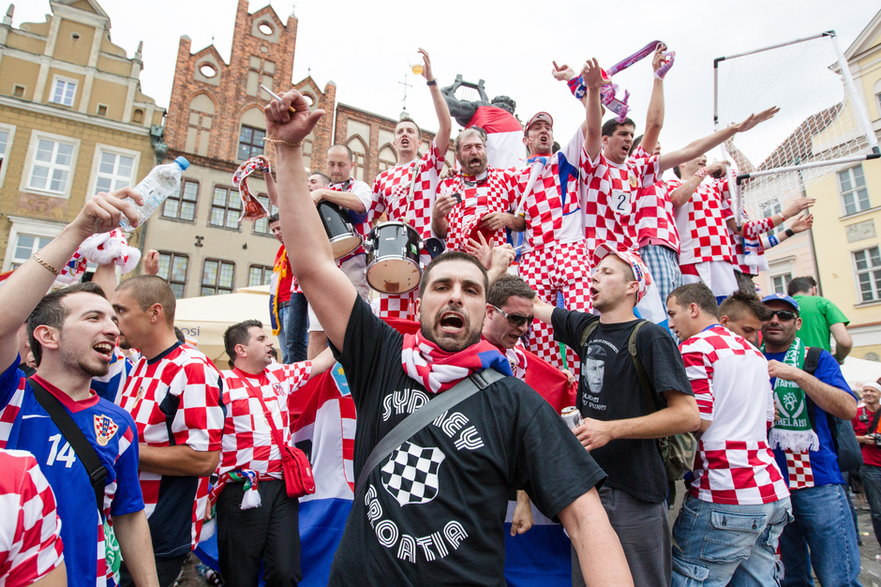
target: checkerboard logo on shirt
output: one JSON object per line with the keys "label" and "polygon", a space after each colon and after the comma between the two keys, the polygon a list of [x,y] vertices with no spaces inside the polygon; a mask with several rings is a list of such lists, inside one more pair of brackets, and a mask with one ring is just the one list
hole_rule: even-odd
{"label": "checkerboard logo on shirt", "polygon": [[109,416],[101,414],[103,415],[94,415],[94,425],[97,443],[101,446],[106,446],[116,433],[118,431],[119,427]]}
{"label": "checkerboard logo on shirt", "polygon": [[441,465],[445,459],[445,455],[437,448],[432,448],[421,447],[410,442],[406,442],[392,454],[388,461],[381,470],[382,485],[402,507],[411,504],[422,504],[429,503],[438,495],[439,485],[438,473]]}

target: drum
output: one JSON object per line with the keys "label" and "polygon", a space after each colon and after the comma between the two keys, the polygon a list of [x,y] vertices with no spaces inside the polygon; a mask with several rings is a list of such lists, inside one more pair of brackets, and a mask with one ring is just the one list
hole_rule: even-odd
{"label": "drum", "polygon": [[383,293],[402,294],[415,289],[419,284],[421,276],[421,269],[419,257],[421,245],[419,235],[412,227],[405,223],[394,221],[377,225],[372,231],[369,238],[368,264],[365,277],[372,288]]}
{"label": "drum", "polygon": [[356,232],[345,211],[335,204],[328,202],[320,202],[317,206],[320,217],[330,242],[334,257],[338,259],[357,249],[362,243],[362,239]]}

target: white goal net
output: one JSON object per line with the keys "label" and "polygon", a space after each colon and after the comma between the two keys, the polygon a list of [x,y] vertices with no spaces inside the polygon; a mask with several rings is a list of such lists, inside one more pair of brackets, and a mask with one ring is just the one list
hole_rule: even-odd
{"label": "white goal net", "polygon": [[778,106],[781,110],[775,117],[746,133],[739,134],[725,146],[725,153],[739,176],[738,205],[755,217],[765,216],[774,209],[775,204],[803,194],[808,185],[820,178],[868,157],[877,157],[878,145],[869,125],[864,106],[837,45],[834,30],[815,36],[735,55],[717,58],[714,63],[715,74],[714,117],[718,129],[772,106]]}

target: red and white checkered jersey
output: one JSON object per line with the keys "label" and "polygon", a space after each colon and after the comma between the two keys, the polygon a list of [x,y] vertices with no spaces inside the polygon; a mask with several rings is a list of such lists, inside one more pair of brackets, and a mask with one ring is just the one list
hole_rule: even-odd
{"label": "red and white checkered jersey", "polygon": [[662,245],[678,252],[680,245],[680,239],[677,227],[675,222],[674,207],[669,195],[670,191],[667,184],[664,180],[660,180],[651,186],[638,190],[635,204],[636,242],[639,248],[649,245]]}
{"label": "red and white checkered jersey", "polygon": [[[763,260],[764,250],[761,239],[761,235],[774,229],[773,218],[765,218],[757,220],[750,220],[747,214],[744,210],[741,215],[746,219],[741,228],[741,234],[734,233],[729,230],[735,254],[737,270],[748,275],[757,275],[760,270],[767,268],[767,262]],[[743,239],[749,240],[755,251],[755,255],[759,257],[751,264],[747,262]]]}
{"label": "red and white checkered jersey", "polygon": [[[140,442],[155,447],[166,447],[185,444],[196,451],[220,451],[225,412],[222,402],[222,384],[220,372],[203,353],[186,344],[179,343],[153,359],[140,358],[134,367],[118,404],[131,414],[136,424]],[[209,478],[200,476],[192,509],[192,545],[198,544],[205,513],[209,487]],[[159,498],[162,475],[141,470],[139,474],[148,519],[156,508]]]}
{"label": "red and white checkered jersey", "polygon": [[[480,220],[487,214],[509,212],[517,205],[519,193],[517,186],[518,172],[514,169],[500,169],[489,167],[486,171],[486,176],[479,180],[459,173],[441,180],[438,189],[438,195],[458,195],[461,201],[453,206],[447,218],[448,228],[446,239],[447,250],[465,251],[465,247],[471,238],[475,238]],[[500,229],[492,233],[484,232],[484,236],[495,246],[500,246],[506,243],[505,229]]]}
{"label": "red and white checkered jersey", "polygon": [[[728,187],[726,179],[721,180],[706,180],[700,184],[688,202],[676,210],[675,217],[680,237],[680,265],[717,261],[734,263],[734,252],[726,223],[732,216],[730,208],[723,204]],[[671,192],[681,185],[682,181],[674,179],[667,183]]]}
{"label": "red and white checkered jersey", "polygon": [[636,224],[634,206],[638,190],[650,187],[660,179],[659,156],[648,155],[640,146],[622,165],[609,161],[601,151],[594,160],[590,160],[585,147],[582,156],[582,188],[584,192],[585,235],[588,251],[595,266],[601,260],[595,256],[595,250],[601,243],[621,251],[634,250],[636,246]]}
{"label": "red and white checkered jersey", "polygon": [[580,241],[584,238],[583,218],[579,193],[579,169],[584,137],[580,128],[566,147],[551,155],[532,157],[528,160],[529,165],[518,172],[518,191],[522,196],[516,212],[526,220],[526,251],[547,245]]}
{"label": "red and white checkered jersey", "polygon": [[405,222],[414,228],[423,240],[431,237],[431,216],[440,172],[444,164],[444,157],[433,140],[431,147],[421,158],[408,163],[390,168],[380,173],[374,181],[372,201],[368,221],[373,222],[385,212],[389,220]]}
{"label": "red and white checkered jersey", "polygon": [[[227,410],[222,445],[222,453],[217,473],[223,478],[224,473],[245,469],[253,470],[261,477],[282,478],[282,465],[281,454],[260,401],[251,395],[255,392],[261,395],[275,427],[280,432],[285,443],[290,444],[291,439],[290,418],[288,407],[289,395],[295,391],[309,380],[312,368],[311,360],[290,364],[271,363],[262,373],[255,375],[236,369],[222,371],[224,383],[223,399]],[[249,393],[249,384],[253,389]]]}
{"label": "red and white checkered jersey", "polygon": [[[371,209],[373,194],[371,188],[367,183],[350,177],[346,182],[329,184],[328,189],[343,192],[353,193],[363,205],[367,213]],[[357,234],[362,237],[362,241],[366,239],[370,231],[370,224],[367,220],[367,214],[365,213],[363,222],[352,222],[353,226]],[[336,260],[338,265],[344,260],[354,255],[366,252],[363,246],[359,246],[352,252],[341,259]]]}
{"label": "red and white checkered jersey", "polygon": [[725,504],[753,505],[774,502],[789,495],[785,480],[767,443],[767,429],[774,416],[773,397],[767,373],[767,361],[761,352],[741,337],[716,323],[683,342],[679,346],[702,420],[711,420],[710,427],[700,436],[694,467],[694,480],[691,485],[691,494],[702,501]]}
{"label": "red and white checkered jersey", "polygon": [[3,513],[0,525],[0,585],[15,587],[29,585],[44,577],[63,562],[62,545],[60,534],[61,523],[57,514],[55,497],[34,456],[26,451],[0,450],[0,509]]}

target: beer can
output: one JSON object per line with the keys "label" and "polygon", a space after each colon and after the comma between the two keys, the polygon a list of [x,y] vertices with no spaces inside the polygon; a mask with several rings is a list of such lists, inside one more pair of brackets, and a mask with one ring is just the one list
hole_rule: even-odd
{"label": "beer can", "polygon": [[561,417],[569,429],[573,430],[582,424],[582,418],[578,409],[574,406],[565,407],[561,412]]}

